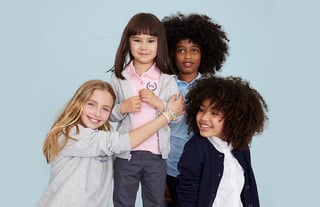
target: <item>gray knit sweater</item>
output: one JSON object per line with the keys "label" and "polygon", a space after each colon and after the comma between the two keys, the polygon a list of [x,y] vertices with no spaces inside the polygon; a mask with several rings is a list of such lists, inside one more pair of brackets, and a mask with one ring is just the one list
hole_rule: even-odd
{"label": "gray knit sweater", "polygon": [[[114,73],[111,76],[110,83],[117,94],[117,99],[116,97],[115,105],[110,116],[110,121],[118,123],[117,130],[121,133],[128,133],[132,128],[132,113],[128,113],[124,115],[121,115],[120,110],[120,103],[125,100],[133,96],[134,95],[131,89],[131,84],[128,75],[125,70],[122,73],[126,79],[125,80],[121,80],[116,77]],[[170,75],[161,73],[160,77],[159,86],[160,87],[158,96],[163,102],[166,107],[167,103],[172,95],[179,95],[179,90],[176,82],[177,78],[176,75]],[[170,129],[166,126],[165,126],[158,130],[159,144],[160,151],[163,159],[167,159],[170,149]],[[116,155],[124,159],[130,159],[130,151],[127,151]],[[182,116],[179,116],[177,122],[181,120]]]}

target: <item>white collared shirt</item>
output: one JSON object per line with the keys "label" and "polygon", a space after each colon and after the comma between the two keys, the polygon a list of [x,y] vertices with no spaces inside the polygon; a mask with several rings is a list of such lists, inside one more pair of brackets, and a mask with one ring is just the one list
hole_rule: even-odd
{"label": "white collared shirt", "polygon": [[232,147],[231,145],[217,137],[210,137],[209,140],[214,147],[220,152],[224,154],[224,168],[223,173],[217,192],[217,194],[213,203],[212,207],[243,207],[240,196],[242,190],[244,185],[244,172],[241,166],[235,157],[231,154]]}

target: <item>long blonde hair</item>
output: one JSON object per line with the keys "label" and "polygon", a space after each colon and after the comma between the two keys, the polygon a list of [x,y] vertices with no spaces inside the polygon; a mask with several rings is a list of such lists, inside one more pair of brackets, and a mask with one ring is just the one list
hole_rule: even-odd
{"label": "long blonde hair", "polygon": [[[74,139],[69,136],[70,130],[74,127],[76,127],[76,133],[80,133],[77,125],[80,121],[80,117],[84,106],[91,96],[95,90],[101,90],[109,92],[113,98],[113,103],[116,97],[115,93],[110,84],[101,80],[89,80],[81,85],[67,104],[62,112],[52,126],[46,137],[43,147],[43,153],[48,163],[52,161],[64,147],[67,143],[69,139]],[[109,121],[107,121],[98,129],[107,131],[111,129],[111,125]],[[63,134],[65,138],[62,142],[58,140],[59,136]]]}

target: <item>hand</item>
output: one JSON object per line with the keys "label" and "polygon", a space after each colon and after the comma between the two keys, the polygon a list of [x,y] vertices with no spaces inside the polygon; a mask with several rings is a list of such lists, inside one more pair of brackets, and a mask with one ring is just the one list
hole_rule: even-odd
{"label": "hand", "polygon": [[180,93],[179,95],[175,95],[171,96],[167,105],[167,109],[168,108],[172,110],[176,113],[177,116],[184,114],[184,100],[182,95]]}
{"label": "hand", "polygon": [[163,110],[164,108],[162,101],[153,93],[154,92],[148,89],[141,89],[139,92],[140,97],[142,102],[144,102],[154,107],[159,110]]}
{"label": "hand", "polygon": [[122,102],[120,106],[120,112],[122,115],[126,113],[137,112],[139,112],[141,109],[141,100],[139,96],[133,96],[129,98]]}

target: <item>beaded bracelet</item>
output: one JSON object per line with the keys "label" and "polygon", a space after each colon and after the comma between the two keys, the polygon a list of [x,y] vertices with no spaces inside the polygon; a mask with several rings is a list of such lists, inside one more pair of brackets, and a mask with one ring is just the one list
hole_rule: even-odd
{"label": "beaded bracelet", "polygon": [[160,114],[164,115],[167,120],[168,124],[171,122],[169,121],[171,121],[169,116],[166,112],[158,111]]}
{"label": "beaded bracelet", "polygon": [[173,109],[167,108],[167,110],[172,116],[172,121],[176,121],[177,120],[177,116],[175,112],[176,111],[171,110]]}

